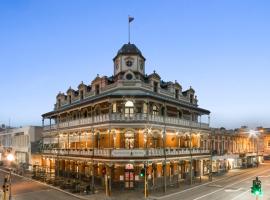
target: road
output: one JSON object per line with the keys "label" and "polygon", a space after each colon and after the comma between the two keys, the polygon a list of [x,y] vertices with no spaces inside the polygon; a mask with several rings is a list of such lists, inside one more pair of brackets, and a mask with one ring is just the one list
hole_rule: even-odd
{"label": "road", "polygon": [[190,189],[173,194],[169,194],[165,196],[154,199],[171,200],[230,200],[254,200],[257,198],[251,194],[250,189],[252,185],[252,181],[257,175],[262,182],[263,196],[258,198],[261,200],[270,200],[270,163],[264,163],[259,168],[255,168],[245,173],[240,174],[230,177],[225,178],[209,183],[204,184]]}
{"label": "road", "polygon": [[[250,188],[252,184],[252,180],[257,176],[259,177],[262,182],[263,196],[258,199],[263,200],[270,200],[270,190],[267,189],[270,188],[270,163],[266,163],[257,168],[241,171],[233,176],[221,177],[217,180],[200,185],[194,187],[177,193],[172,194],[168,192],[167,195],[159,197],[151,196],[151,199],[174,200],[255,200],[254,196],[250,194]],[[12,200],[79,200],[75,197],[52,188],[48,186],[28,179],[12,175]],[[123,193],[115,192],[112,199],[140,199],[141,194],[135,193],[133,191],[128,198],[128,192]],[[91,199],[99,199],[97,200],[106,199],[101,195],[94,195],[92,196],[87,196]],[[0,184],[2,184],[5,173],[2,171],[0,171]]]}
{"label": "road", "polygon": [[[20,177],[13,175],[12,176],[12,200],[78,200],[78,198],[69,195],[60,191],[54,189],[47,186],[31,180]],[[4,171],[0,171],[0,183],[2,187],[3,181],[3,179],[5,175]]]}

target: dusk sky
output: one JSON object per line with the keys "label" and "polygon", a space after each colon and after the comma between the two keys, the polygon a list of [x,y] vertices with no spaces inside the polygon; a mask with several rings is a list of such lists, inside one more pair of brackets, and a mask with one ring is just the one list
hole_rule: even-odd
{"label": "dusk sky", "polygon": [[192,86],[195,90],[199,100],[199,106],[211,111],[211,126],[216,127],[236,128],[242,125],[270,127],[270,94],[269,90],[270,82],[270,1],[240,0],[215,0],[211,1],[175,0],[164,1],[152,0],[142,1],[74,0],[48,0],[44,1],[0,0],[0,88],[1,92],[0,101],[0,123],[8,124],[9,118],[12,126],[41,125],[41,114],[52,110],[59,91],[66,92],[69,86],[76,89],[81,81],[89,85],[97,74],[110,76],[113,72],[113,64],[112,59],[116,54],[118,50],[128,39],[128,14],[135,18],[131,25],[131,42],[137,45],[146,59],[146,71],[149,75],[154,70],[166,81],[178,80],[184,90]]}

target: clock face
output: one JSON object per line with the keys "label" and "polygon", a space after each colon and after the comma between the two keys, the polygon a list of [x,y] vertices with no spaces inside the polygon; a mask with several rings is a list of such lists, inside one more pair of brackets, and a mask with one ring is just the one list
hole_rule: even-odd
{"label": "clock face", "polygon": [[131,60],[127,60],[126,63],[127,66],[130,67],[132,66],[133,62]]}

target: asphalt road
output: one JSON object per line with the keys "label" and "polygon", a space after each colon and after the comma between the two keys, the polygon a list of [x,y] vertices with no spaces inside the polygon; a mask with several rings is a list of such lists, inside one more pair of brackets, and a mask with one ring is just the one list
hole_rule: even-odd
{"label": "asphalt road", "polygon": [[[34,181],[23,178],[13,175],[12,176],[12,200],[78,200],[78,198],[69,195],[60,191],[51,188],[45,185],[38,183]],[[4,185],[3,184],[3,179],[5,175],[4,171],[0,171],[0,186]]]}
{"label": "asphalt road", "polygon": [[270,163],[262,164],[259,168],[255,168],[245,173],[240,174],[230,177],[225,178],[221,180],[216,181],[198,186],[185,191],[182,191],[174,194],[170,194],[162,197],[156,199],[169,200],[254,200],[257,198],[251,194],[250,189],[252,185],[252,181],[257,175],[262,182],[263,196],[257,199],[264,200],[270,200]]}
{"label": "asphalt road", "polygon": [[[215,181],[206,183],[187,190],[172,194],[167,194],[166,196],[153,198],[153,195],[150,199],[175,200],[253,200],[257,199],[250,193],[250,188],[252,184],[252,180],[257,176],[262,180],[263,196],[258,199],[263,200],[270,200],[270,190],[267,188],[270,188],[270,163],[266,163],[257,168],[246,170],[229,177],[221,177]],[[12,176],[12,200],[77,200],[79,199],[70,195],[34,181],[13,175]],[[137,194],[133,192],[127,197],[128,193],[123,193],[114,192],[115,196],[111,199],[143,199]],[[89,196],[89,199],[99,199],[97,200],[105,199],[104,196]],[[3,182],[3,180],[5,173],[0,170],[0,187]]]}

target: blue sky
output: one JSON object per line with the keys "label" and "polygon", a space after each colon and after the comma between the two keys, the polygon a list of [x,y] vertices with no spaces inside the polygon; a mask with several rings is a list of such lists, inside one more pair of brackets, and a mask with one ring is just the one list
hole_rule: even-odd
{"label": "blue sky", "polygon": [[165,81],[176,80],[186,89],[191,85],[196,91],[200,106],[211,111],[211,126],[233,128],[243,125],[270,127],[270,108],[269,104],[270,96],[269,88],[270,62],[270,11],[270,1],[240,0],[198,1],[188,0],[163,1],[153,0],[141,1],[69,0],[24,1],[18,0],[0,0],[0,67],[1,71],[0,86],[0,123],[8,123],[10,118],[11,124],[15,126],[34,124],[41,125],[41,114],[52,110],[56,94],[60,91],[66,92],[69,86],[76,88],[82,80],[88,85],[97,74],[106,75],[112,75],[113,71],[112,59],[120,47],[128,41],[127,16],[131,15],[135,17],[131,29],[131,42],[138,46],[147,60],[146,71],[149,75],[155,69]]}

